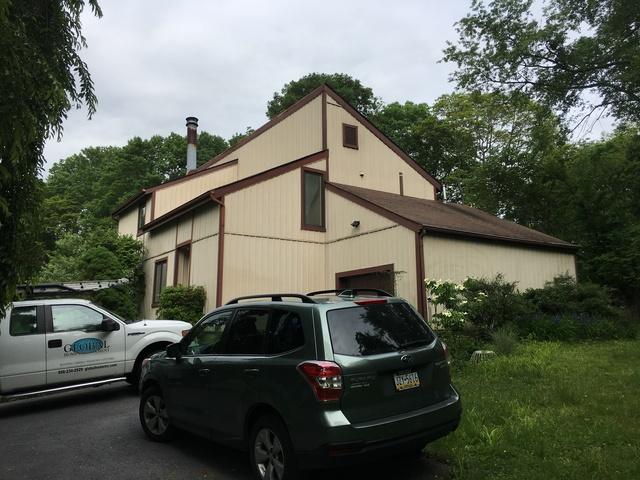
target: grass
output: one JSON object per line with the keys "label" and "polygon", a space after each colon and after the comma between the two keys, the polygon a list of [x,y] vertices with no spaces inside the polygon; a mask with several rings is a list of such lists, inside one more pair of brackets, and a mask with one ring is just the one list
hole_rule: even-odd
{"label": "grass", "polygon": [[468,365],[454,373],[454,383],[461,394],[464,409],[462,422],[457,431],[427,447],[427,454],[450,463],[456,479],[636,479],[640,478],[640,340],[587,343],[530,342],[519,345],[511,356],[504,356],[476,365]]}

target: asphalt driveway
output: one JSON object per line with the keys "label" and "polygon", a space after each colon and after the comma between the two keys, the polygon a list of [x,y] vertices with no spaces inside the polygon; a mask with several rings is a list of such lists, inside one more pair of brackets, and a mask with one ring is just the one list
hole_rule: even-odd
{"label": "asphalt driveway", "polygon": [[[181,434],[173,443],[159,444],[147,440],[139,425],[137,415],[138,396],[133,388],[123,383],[111,386],[0,405],[0,479],[5,480],[90,478],[94,480],[134,479],[139,480],[225,479],[248,480],[252,478],[246,455],[188,434]],[[363,467],[331,471],[332,480],[360,478],[381,479],[433,480],[447,478],[447,468],[425,457],[417,459],[404,458]],[[309,479],[326,478],[326,473],[311,473]]]}

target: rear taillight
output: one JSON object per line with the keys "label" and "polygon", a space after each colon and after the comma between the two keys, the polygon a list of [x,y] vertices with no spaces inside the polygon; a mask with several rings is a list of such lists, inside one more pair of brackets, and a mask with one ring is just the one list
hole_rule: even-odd
{"label": "rear taillight", "polygon": [[340,366],[333,362],[323,361],[308,361],[302,363],[297,367],[300,372],[309,383],[318,401],[325,402],[338,401],[341,397],[343,391],[342,372]]}

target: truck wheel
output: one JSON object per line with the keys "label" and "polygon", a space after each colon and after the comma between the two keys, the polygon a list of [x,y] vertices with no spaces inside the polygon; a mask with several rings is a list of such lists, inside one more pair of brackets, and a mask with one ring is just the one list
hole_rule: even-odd
{"label": "truck wheel", "polygon": [[129,384],[137,386],[139,382],[140,378],[142,363],[143,360],[150,357],[156,353],[163,351],[166,347],[163,345],[151,345],[142,351],[138,356],[134,364],[132,371],[126,376],[126,380]]}
{"label": "truck wheel", "polygon": [[249,445],[251,465],[257,480],[294,480],[299,478],[297,461],[287,429],[280,419],[274,415],[268,414],[259,418],[251,429],[250,441]]}
{"label": "truck wheel", "polygon": [[170,420],[162,392],[158,386],[152,386],[144,390],[140,398],[139,415],[142,427],[146,435],[152,440],[158,442],[165,442],[171,439],[174,433],[174,428]]}

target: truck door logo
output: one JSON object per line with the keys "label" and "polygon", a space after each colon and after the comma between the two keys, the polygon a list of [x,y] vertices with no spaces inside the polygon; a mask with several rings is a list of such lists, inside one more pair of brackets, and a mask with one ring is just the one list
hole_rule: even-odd
{"label": "truck door logo", "polygon": [[72,344],[65,345],[64,351],[68,353],[72,352],[78,354],[87,354],[99,352],[101,350],[107,348],[106,342],[96,338],[84,338],[76,341]]}

